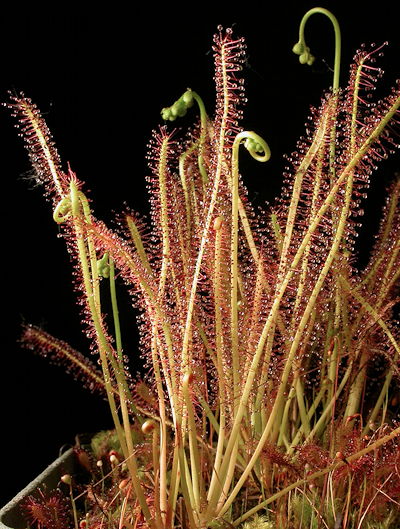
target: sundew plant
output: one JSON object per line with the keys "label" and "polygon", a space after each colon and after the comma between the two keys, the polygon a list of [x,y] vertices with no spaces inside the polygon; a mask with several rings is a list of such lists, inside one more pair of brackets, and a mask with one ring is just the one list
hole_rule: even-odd
{"label": "sundew plant", "polygon": [[[308,11],[300,24],[299,39],[293,49],[302,64],[312,64],[313,57],[304,39],[306,20],[316,12],[328,16],[334,27],[336,52],[332,86],[323,96],[320,108],[312,110],[305,133],[291,156],[281,195],[266,211],[255,210],[248,200],[244,182],[249,176],[240,172],[240,158],[250,156],[267,168],[271,150],[260,133],[241,129],[241,114],[245,101],[242,74],[246,43],[229,29],[218,28],[214,40],[216,106],[211,118],[199,94],[190,88],[160,114],[164,122],[153,134],[148,153],[151,214],[149,224],[129,208],[121,212],[113,229],[94,217],[83,183],[70,168],[65,172],[41,113],[24,94],[13,96],[10,106],[18,120],[38,180],[43,186],[74,263],[74,280],[86,332],[92,339],[91,351],[100,365],[34,325],[25,325],[22,340],[27,347],[63,365],[91,389],[104,393],[108,400],[118,442],[106,487],[102,467],[85,459],[91,481],[85,493],[75,488],[69,476],[61,480],[71,487],[72,514],[70,519],[60,499],[31,499],[26,506],[31,519],[41,527],[148,527],[152,529],[236,527],[245,524],[246,529],[344,527],[397,527],[399,522],[400,482],[399,415],[395,413],[398,398],[400,335],[395,317],[400,273],[400,181],[394,177],[389,189],[380,227],[367,265],[362,270],[355,267],[354,248],[362,206],[374,168],[397,147],[400,98],[398,83],[381,101],[373,101],[372,90],[382,73],[376,63],[382,48],[366,46],[356,53],[346,85],[340,83],[340,29],[334,16],[322,7]],[[140,349],[147,374],[141,381],[128,374],[126,357],[135,353],[123,349],[123,335],[118,316],[117,273],[125,282],[139,311]],[[178,129],[180,116],[194,116],[190,130]],[[77,506],[77,496],[85,496],[84,508]]]}

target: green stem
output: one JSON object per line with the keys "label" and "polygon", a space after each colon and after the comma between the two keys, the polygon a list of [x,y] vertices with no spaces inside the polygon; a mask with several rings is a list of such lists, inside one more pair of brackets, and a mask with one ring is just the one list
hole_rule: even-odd
{"label": "green stem", "polygon": [[271,153],[268,144],[259,135],[252,131],[243,131],[237,135],[233,143],[232,150],[232,206],[231,245],[231,335],[232,363],[234,390],[234,408],[235,414],[237,407],[237,395],[240,390],[239,370],[238,345],[239,338],[238,333],[238,253],[239,227],[239,146],[243,141],[246,148],[254,159],[261,162],[265,162],[269,160]]}
{"label": "green stem", "polygon": [[[259,135],[252,131],[243,131],[236,136],[232,148],[232,215],[231,240],[231,346],[233,381],[234,413],[236,415],[238,408],[238,397],[240,389],[238,347],[238,230],[239,208],[239,192],[238,187],[239,171],[238,162],[239,146],[243,141],[245,146],[253,158],[260,162],[264,162],[269,160],[271,153],[268,144]],[[236,463],[236,459],[239,435],[233,448],[231,457],[224,467],[223,473],[219,475],[218,484],[214,480],[215,487],[209,495],[209,508],[208,513],[212,511],[220,501],[220,495],[228,492],[234,469]]]}
{"label": "green stem", "polygon": [[310,53],[309,49],[306,45],[304,33],[305,31],[305,25],[311,15],[319,13],[327,16],[333,25],[335,36],[335,50],[334,63],[333,86],[333,91],[337,92],[339,88],[341,53],[341,35],[339,23],[336,18],[331,12],[324,8],[317,7],[309,10],[302,18],[299,28],[299,40],[293,48],[294,53],[301,55],[299,59],[302,64],[305,63],[312,64],[314,58]]}
{"label": "green stem", "polygon": [[225,440],[226,413],[227,409],[226,402],[227,398],[225,384],[225,369],[223,355],[223,326],[221,310],[223,303],[223,290],[221,268],[223,264],[222,255],[222,242],[223,226],[221,217],[218,217],[214,223],[215,239],[214,278],[213,277],[215,306],[214,310],[215,318],[215,342],[217,362],[216,361],[218,387],[219,407],[220,413],[217,445],[212,474],[208,492],[208,502],[213,495],[214,490],[219,480],[219,472]]}
{"label": "green stem", "polygon": [[196,101],[200,111],[200,119],[201,125],[199,142],[194,143],[196,147],[199,146],[198,163],[201,176],[204,184],[206,184],[208,180],[208,176],[204,165],[203,152],[207,134],[208,117],[205,108],[205,106],[200,96],[195,92],[190,89],[188,89],[174,104],[169,107],[163,108],[161,112],[163,119],[173,121],[178,117],[183,117],[189,108],[193,106],[193,101]]}
{"label": "green stem", "polygon": [[167,489],[167,434],[166,419],[165,398],[162,377],[160,367],[159,356],[157,352],[157,341],[158,331],[156,325],[153,325],[151,346],[152,362],[157,392],[157,398],[160,420],[159,453],[159,463],[158,467],[160,472],[159,479],[159,490],[161,517],[165,524],[168,510]]}
{"label": "green stem", "polygon": [[[86,235],[82,226],[82,220],[88,216],[88,206],[87,201],[82,199],[83,195],[78,189],[75,181],[71,179],[70,188],[71,211],[76,237],[76,241],[87,301],[96,335],[107,394],[111,412],[121,446],[130,472],[130,476],[143,514],[150,526],[154,527],[152,519],[138,475],[134,454],[128,414],[121,379],[118,383],[125,433],[121,426],[112,389],[110,372],[108,366],[108,356],[112,355],[103,327],[100,317],[100,305],[98,289],[97,262],[93,253],[94,246],[89,235],[88,240],[88,248],[86,248]],[[88,254],[90,258],[91,268],[89,267]]]}
{"label": "green stem", "polygon": [[74,527],[75,529],[79,529],[78,516],[76,505],[73,494],[72,481],[72,479],[69,483],[69,491],[71,504],[73,513],[74,523]]}
{"label": "green stem", "polygon": [[113,260],[109,258],[109,272],[110,292],[111,298],[114,327],[116,346],[118,357],[121,364],[123,362],[122,353],[122,343],[121,332],[117,299],[115,283],[115,269]]}
{"label": "green stem", "polygon": [[145,250],[139,230],[132,216],[128,215],[126,218],[126,222],[132,239],[141,262],[146,271],[151,275],[153,275],[153,272]]}
{"label": "green stem", "polygon": [[194,99],[198,105],[200,112],[201,127],[200,138],[200,142],[198,160],[199,168],[201,176],[202,176],[203,184],[206,184],[208,180],[208,176],[204,164],[204,160],[203,156],[204,148],[206,140],[207,132],[208,117],[206,111],[205,106],[201,98],[196,92],[192,91],[193,100]]}
{"label": "green stem", "polygon": [[190,457],[193,499],[194,501],[194,507],[197,512],[200,512],[202,483],[202,479],[200,457],[197,442],[197,433],[194,410],[189,386],[193,375],[185,375],[183,381],[182,388],[188,416],[188,433]]}

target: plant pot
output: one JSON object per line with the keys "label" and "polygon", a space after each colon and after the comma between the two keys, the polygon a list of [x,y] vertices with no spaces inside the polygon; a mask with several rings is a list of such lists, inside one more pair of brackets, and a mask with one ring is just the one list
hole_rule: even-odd
{"label": "plant pot", "polygon": [[25,529],[27,525],[21,512],[20,505],[28,496],[37,494],[38,489],[46,487],[49,490],[56,488],[60,480],[61,475],[65,473],[72,473],[76,470],[77,464],[73,449],[71,448],[63,454],[51,464],[36,478],[20,492],[8,503],[0,510],[0,529]]}

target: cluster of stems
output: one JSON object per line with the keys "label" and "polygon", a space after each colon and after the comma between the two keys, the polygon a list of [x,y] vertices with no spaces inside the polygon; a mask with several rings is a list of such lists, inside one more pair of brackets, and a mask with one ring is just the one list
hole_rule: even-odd
{"label": "cluster of stems", "polygon": [[[198,126],[179,143],[164,127],[155,137],[152,155],[153,245],[142,238],[138,220],[131,214],[124,215],[129,241],[112,232],[93,217],[89,204],[74,174],[62,175],[55,164],[50,164],[51,152],[33,113],[31,118],[59,194],[53,218],[66,227],[77,262],[90,328],[99,354],[106,394],[137,504],[149,528],[171,529],[179,523],[194,529],[225,521],[235,526],[259,512],[263,512],[307,485],[324,483],[371,454],[376,454],[396,441],[400,427],[390,427],[389,405],[400,353],[399,333],[392,321],[400,266],[399,211],[400,183],[392,186],[380,232],[367,269],[359,272],[351,261],[358,197],[388,137],[388,126],[398,119],[400,96],[395,92],[370,114],[360,106],[370,67],[371,54],[360,55],[345,93],[339,93],[340,32],[334,15],[320,8],[309,11],[301,22],[299,42],[293,47],[301,62],[311,64],[312,57],[304,39],[304,25],[311,13],[327,14],[334,26],[336,41],[335,68],[332,90],[313,117],[313,126],[287,180],[283,199],[260,220],[247,202],[239,168],[240,145],[258,162],[267,162],[271,154],[267,142],[253,131],[241,131],[238,125],[241,83],[237,80],[243,43],[221,30],[216,42],[217,116],[211,121],[198,94],[190,89],[161,115],[166,120],[176,120],[195,105],[200,115]],[[134,289],[145,317],[142,331],[158,409],[149,409],[136,403],[126,371],[118,312],[115,268]],[[152,438],[151,464],[144,478],[132,434],[132,422],[143,426],[143,432]],[[325,466],[307,471],[301,450],[311,446],[326,456]],[[106,281],[109,285],[113,325],[105,321],[102,307]],[[277,471],[280,463],[297,471],[297,478],[279,482]],[[382,373],[378,382],[371,381],[370,364],[380,356]],[[349,433],[360,442],[345,449],[343,438]],[[346,494],[350,494],[351,480],[347,475]]]}

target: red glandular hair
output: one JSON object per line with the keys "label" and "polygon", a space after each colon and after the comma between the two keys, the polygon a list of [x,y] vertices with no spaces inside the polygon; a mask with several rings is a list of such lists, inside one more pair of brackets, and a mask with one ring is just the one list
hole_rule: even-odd
{"label": "red glandular hair", "polygon": [[[23,138],[35,173],[35,178],[38,183],[44,186],[45,190],[45,195],[55,200],[68,193],[68,177],[62,172],[60,158],[54,144],[52,137],[47,125],[35,104],[22,93],[18,95],[11,96],[11,101],[7,106],[12,110],[13,116],[17,118],[16,127],[20,129],[20,134]],[[58,180],[58,186],[54,182]]]}
{"label": "red glandular hair", "polygon": [[242,69],[245,56],[246,47],[243,38],[233,39],[231,29],[224,30],[219,26],[219,31],[214,37],[214,47],[213,45],[215,68],[215,78],[217,99],[216,104],[216,115],[214,123],[215,143],[219,146],[223,145],[229,154],[228,148],[231,146],[236,135],[240,130],[238,123],[242,116],[242,112],[240,108],[244,101],[244,94],[243,79],[236,76]]}
{"label": "red glandular hair", "polygon": [[22,507],[29,521],[38,529],[67,529],[72,527],[71,512],[70,504],[67,498],[58,490],[50,492],[45,492],[39,489],[37,496],[28,496]]}
{"label": "red glandular hair", "polygon": [[105,391],[102,373],[87,357],[74,349],[68,344],[54,337],[48,333],[37,327],[32,325],[24,326],[21,338],[21,343],[24,347],[45,358],[51,363],[62,367],[78,381],[91,391],[105,396]]}

